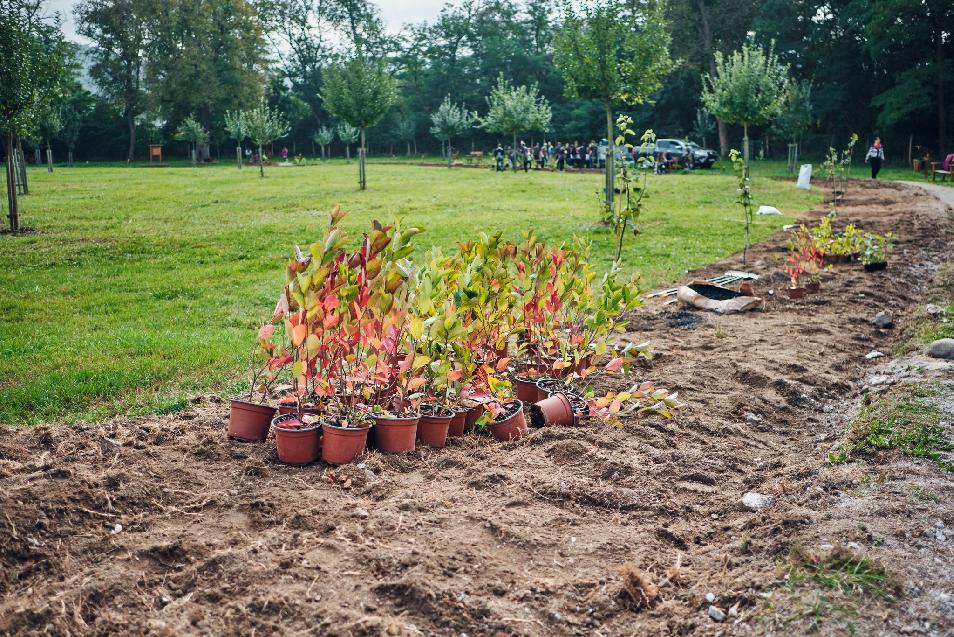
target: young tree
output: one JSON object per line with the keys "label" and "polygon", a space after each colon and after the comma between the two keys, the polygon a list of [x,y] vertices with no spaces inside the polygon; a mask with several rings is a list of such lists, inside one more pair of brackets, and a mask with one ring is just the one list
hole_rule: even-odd
{"label": "young tree", "polygon": [[234,112],[230,110],[224,114],[224,129],[231,138],[236,140],[236,155],[238,168],[242,169],[242,150],[241,145],[243,140],[247,135],[245,129],[245,123],[241,112]]}
{"label": "young tree", "polygon": [[72,167],[74,162],[74,151],[86,113],[80,110],[76,104],[68,102],[61,108],[60,115],[63,125],[59,133],[58,139],[64,143],[67,147],[68,151],[67,165]]}
{"label": "young tree", "polygon": [[289,130],[288,123],[281,113],[268,107],[263,98],[260,105],[256,108],[243,112],[242,117],[244,124],[244,130],[246,134],[258,148],[258,153],[260,168],[260,176],[264,178],[264,170],[263,147],[277,139],[285,136]]}
{"label": "young tree", "polygon": [[797,161],[798,149],[802,132],[811,124],[813,117],[811,96],[812,90],[812,81],[803,81],[796,83],[791,83],[786,93],[781,111],[771,126],[772,133],[789,141],[790,147],[790,170],[794,169],[794,162]]}
{"label": "young tree", "polygon": [[[322,126],[314,135],[314,141],[319,144],[321,151],[322,160],[326,158],[326,150],[333,142],[335,134],[334,128],[327,126]],[[330,159],[330,147],[327,155]]]}
{"label": "young tree", "polygon": [[539,95],[537,84],[520,86],[515,86],[500,73],[496,84],[487,98],[488,112],[481,120],[481,125],[486,131],[512,135],[514,149],[517,143],[517,134],[521,132],[545,131],[549,126],[552,115],[550,106],[545,97]]}
{"label": "young tree", "polygon": [[665,0],[657,0],[635,3],[622,0],[599,0],[586,6],[577,14],[569,2],[565,3],[563,24],[554,37],[553,61],[565,81],[568,96],[599,101],[603,105],[608,144],[604,204],[608,208],[613,206],[615,144],[613,108],[615,103],[634,105],[647,102],[652,94],[660,88],[663,79],[673,67],[669,52],[671,38],[665,14]]}
{"label": "young tree", "polygon": [[9,220],[11,232],[18,232],[20,228],[16,186],[15,161],[14,156],[18,149],[18,139],[36,125],[35,116],[50,104],[62,82],[66,72],[65,57],[67,53],[65,44],[58,26],[45,24],[38,17],[39,3],[9,1],[0,6],[0,87],[0,129],[4,134],[4,143],[7,157],[6,178]]}
{"label": "young tree", "polygon": [[38,137],[38,145],[45,141],[46,145],[46,160],[48,172],[53,172],[52,146],[52,140],[58,136],[63,127],[63,121],[61,116],[60,105],[49,104],[44,108],[39,116]]}
{"label": "young tree", "polygon": [[368,59],[360,53],[354,57],[340,65],[330,67],[326,72],[324,89],[322,95],[326,109],[333,116],[360,130],[359,167],[359,189],[366,189],[365,157],[366,153],[366,130],[380,121],[387,113],[396,98],[395,81],[382,62]]}
{"label": "young tree", "polygon": [[703,78],[703,102],[707,110],[721,120],[731,124],[743,124],[743,149],[745,176],[749,176],[750,154],[748,131],[749,126],[766,124],[781,112],[789,89],[788,66],[780,63],[772,45],[767,52],[753,43],[745,43],[741,48],[725,58],[720,52],[716,52],[716,76],[706,74]]}
{"label": "young tree", "polygon": [[141,87],[142,83],[146,40],[146,24],[150,9],[148,0],[83,0],[74,10],[78,25],[78,32],[93,41],[95,45],[91,50],[92,62],[90,74],[105,97],[121,106],[128,131],[129,140],[127,154],[127,162],[134,161],[136,138],[136,118],[144,109],[144,95]]}
{"label": "young tree", "polygon": [[208,131],[202,125],[193,115],[189,115],[180,125],[176,131],[174,137],[180,141],[186,141],[190,143],[190,158],[194,166],[196,163],[197,145],[208,143],[209,137]]}
{"label": "young tree", "polygon": [[396,127],[396,134],[398,138],[406,143],[406,156],[411,156],[411,151],[412,143],[415,143],[415,139],[417,134],[417,122],[415,117],[411,114],[404,114],[399,120]]}
{"label": "young tree", "polygon": [[447,155],[448,167],[452,166],[451,142],[453,138],[462,134],[471,128],[476,120],[476,114],[469,112],[461,105],[456,105],[451,102],[449,95],[444,98],[442,103],[435,112],[431,114],[432,125],[429,131],[443,142],[447,141]]}
{"label": "young tree", "polygon": [[346,159],[350,164],[350,146],[358,140],[360,135],[360,130],[357,128],[345,122],[339,122],[336,131],[339,138],[345,146],[346,152]]}

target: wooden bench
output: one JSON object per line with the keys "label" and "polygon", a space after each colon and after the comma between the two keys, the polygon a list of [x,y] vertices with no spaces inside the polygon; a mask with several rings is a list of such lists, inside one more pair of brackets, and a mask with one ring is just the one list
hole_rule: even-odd
{"label": "wooden bench", "polygon": [[938,175],[940,175],[942,182],[946,181],[949,176],[951,176],[951,170],[945,170],[939,167],[943,166],[942,162],[931,162],[932,182],[936,182]]}
{"label": "wooden bench", "polygon": [[468,152],[467,161],[468,164],[475,164],[479,165],[483,163],[482,162],[485,154],[481,151],[473,151],[469,153]]}

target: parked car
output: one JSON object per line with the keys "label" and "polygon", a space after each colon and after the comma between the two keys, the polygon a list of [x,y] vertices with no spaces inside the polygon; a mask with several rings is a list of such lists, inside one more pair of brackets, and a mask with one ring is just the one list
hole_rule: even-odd
{"label": "parked car", "polygon": [[710,149],[705,149],[693,142],[689,142],[688,146],[693,154],[693,163],[694,167],[705,168],[711,168],[716,161],[718,160],[719,156],[717,152]]}

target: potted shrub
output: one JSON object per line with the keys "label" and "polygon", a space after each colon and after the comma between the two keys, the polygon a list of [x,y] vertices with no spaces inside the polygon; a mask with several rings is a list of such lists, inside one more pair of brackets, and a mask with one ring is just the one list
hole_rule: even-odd
{"label": "potted shrub", "polygon": [[275,432],[277,454],[280,461],[286,464],[298,466],[307,465],[317,459],[319,448],[319,433],[320,423],[315,416],[303,416],[293,413],[278,416],[272,422],[272,427]]}
{"label": "potted shrub", "polygon": [[804,297],[806,293],[805,288],[800,285],[800,279],[804,270],[804,264],[801,258],[801,253],[793,250],[789,255],[788,264],[785,270],[789,278],[789,286],[787,290],[789,298],[796,299]]}
{"label": "potted shrub", "polygon": [[827,255],[830,261],[834,263],[844,263],[849,262],[857,258],[861,250],[862,244],[862,236],[860,232],[853,224],[848,224],[843,232],[834,236],[829,247]]}
{"label": "potted shrub", "polygon": [[865,233],[863,237],[861,255],[861,259],[865,270],[869,272],[883,270],[887,268],[887,254],[893,246],[891,242],[894,236],[889,233],[886,235],[881,235],[873,233]]}
{"label": "potted shrub", "polygon": [[[265,403],[271,388],[279,373],[292,359],[285,350],[271,341],[276,327],[272,324],[265,324],[258,329],[258,342],[251,356],[251,383],[247,399],[233,398],[230,402],[230,412],[228,435],[234,439],[259,442],[266,439],[272,419],[275,415],[276,408]],[[257,392],[259,399],[254,400]]]}
{"label": "potted shrub", "polygon": [[512,393],[512,385],[508,380],[491,376],[489,382],[492,398],[484,407],[486,412],[480,424],[487,429],[496,440],[503,442],[519,439],[526,435],[528,431],[527,424],[523,408],[525,404],[518,399],[514,399]]}

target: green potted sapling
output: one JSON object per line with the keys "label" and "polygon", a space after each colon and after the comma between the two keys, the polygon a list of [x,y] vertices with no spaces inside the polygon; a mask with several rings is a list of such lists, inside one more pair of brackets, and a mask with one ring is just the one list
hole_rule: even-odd
{"label": "green potted sapling", "polygon": [[886,269],[888,252],[893,248],[893,235],[889,233],[885,235],[881,235],[874,233],[865,233],[862,240],[861,258],[865,271],[872,272]]}

